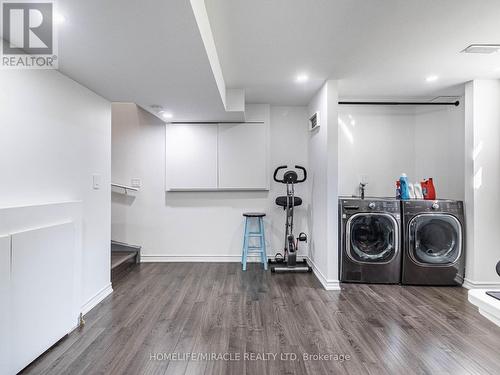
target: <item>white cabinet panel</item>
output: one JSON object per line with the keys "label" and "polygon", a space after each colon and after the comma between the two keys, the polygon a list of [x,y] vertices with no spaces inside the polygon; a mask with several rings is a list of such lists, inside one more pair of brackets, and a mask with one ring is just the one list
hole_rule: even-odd
{"label": "white cabinet panel", "polygon": [[269,190],[268,153],[268,126],[264,123],[237,123],[235,124],[171,124],[166,126],[166,191],[199,190]]}
{"label": "white cabinet panel", "polygon": [[75,318],[73,313],[74,301],[74,282],[76,247],[74,223],[65,223],[16,233],[11,235],[12,247],[10,292],[11,296],[10,334],[12,355],[11,362],[13,371],[17,372],[26,366],[66,334],[70,332],[75,325]]}
{"label": "white cabinet panel", "polygon": [[226,189],[266,189],[269,187],[267,161],[267,129],[264,123],[246,123],[242,124],[220,124],[219,127],[219,188]]}
{"label": "white cabinet panel", "polygon": [[166,126],[166,180],[167,190],[184,189],[213,189],[217,188],[217,124],[174,124]]}
{"label": "white cabinet panel", "polygon": [[9,341],[10,335],[10,273],[10,236],[0,236],[0,374],[10,374],[10,364],[11,350]]}

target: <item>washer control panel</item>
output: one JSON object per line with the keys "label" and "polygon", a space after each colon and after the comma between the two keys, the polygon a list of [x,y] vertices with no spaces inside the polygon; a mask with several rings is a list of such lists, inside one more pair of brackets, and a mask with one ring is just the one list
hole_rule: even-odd
{"label": "washer control panel", "polygon": [[368,198],[364,199],[357,199],[354,198],[350,199],[340,199],[342,215],[351,214],[362,212],[375,212],[398,213],[399,215],[400,209],[400,200],[390,199],[385,200],[381,199],[372,199]]}

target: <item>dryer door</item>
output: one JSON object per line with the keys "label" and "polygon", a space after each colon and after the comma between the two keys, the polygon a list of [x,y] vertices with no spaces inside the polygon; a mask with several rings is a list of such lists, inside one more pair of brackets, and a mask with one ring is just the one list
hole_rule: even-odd
{"label": "dryer door", "polygon": [[431,266],[448,266],[453,264],[459,260],[462,252],[462,228],[460,223],[457,218],[448,214],[434,214],[424,213],[416,216],[410,220],[408,229],[409,253],[411,259],[416,263],[420,265]]}
{"label": "dryer door", "polygon": [[398,223],[392,215],[381,213],[358,213],[349,218],[346,224],[346,250],[347,254],[354,262],[361,263],[373,263],[382,264],[390,262],[396,255],[399,250],[399,232]]}

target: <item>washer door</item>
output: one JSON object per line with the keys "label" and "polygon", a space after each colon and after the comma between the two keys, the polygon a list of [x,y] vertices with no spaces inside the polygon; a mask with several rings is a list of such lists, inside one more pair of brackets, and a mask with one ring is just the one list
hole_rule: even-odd
{"label": "washer door", "polygon": [[361,263],[375,263],[382,264],[390,262],[396,255],[399,251],[398,224],[392,215],[381,213],[358,213],[349,218],[346,225],[346,250],[347,254],[354,262]]}
{"label": "washer door", "polygon": [[462,228],[458,219],[451,215],[447,214],[420,214],[411,219],[409,223],[409,254],[412,260],[419,265],[432,266],[448,266],[457,262],[461,256],[462,250]]}

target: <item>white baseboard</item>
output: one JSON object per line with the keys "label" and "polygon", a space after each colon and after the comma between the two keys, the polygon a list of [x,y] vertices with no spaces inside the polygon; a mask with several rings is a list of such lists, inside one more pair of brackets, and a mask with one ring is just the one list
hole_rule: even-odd
{"label": "white baseboard", "polygon": [[500,288],[500,281],[498,282],[491,282],[475,281],[465,278],[464,280],[463,287],[467,289],[496,289]]}
{"label": "white baseboard", "polygon": [[[147,255],[141,254],[141,262],[205,262],[234,262],[238,263],[241,262],[241,255]],[[260,256],[251,256],[247,257],[247,262],[260,262]],[[273,256],[268,255],[268,259]]]}
{"label": "white baseboard", "polygon": [[86,314],[96,306],[103,300],[113,292],[112,286],[110,282],[108,285],[107,285],[97,293],[84,304],[81,309],[81,313],[84,315]]}
{"label": "white baseboard", "polygon": [[486,294],[487,289],[476,289],[468,291],[468,298],[469,302],[476,306],[481,314],[499,326],[500,326],[500,301]]}
{"label": "white baseboard", "polygon": [[320,282],[326,291],[327,290],[331,290],[340,291],[341,289],[339,280],[328,280],[312,260],[313,259],[307,258],[307,260],[312,269],[314,274],[316,277]]}

